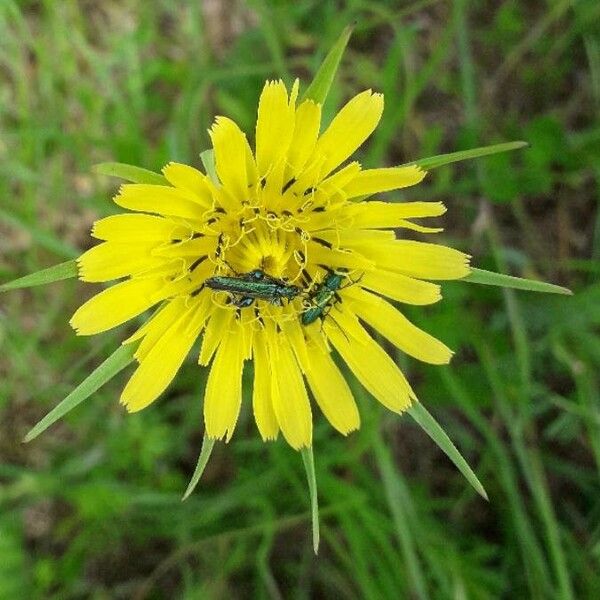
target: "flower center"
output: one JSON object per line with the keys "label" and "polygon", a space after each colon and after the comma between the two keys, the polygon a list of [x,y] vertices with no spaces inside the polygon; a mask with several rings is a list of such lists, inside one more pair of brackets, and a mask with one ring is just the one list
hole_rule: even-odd
{"label": "flower center", "polygon": [[214,262],[216,266],[216,271],[237,274],[246,274],[258,268],[270,276],[292,282],[299,280],[306,265],[306,247],[310,236],[298,223],[298,219],[287,213],[252,209],[245,209],[241,217],[224,216],[220,224],[220,234],[215,253]]}

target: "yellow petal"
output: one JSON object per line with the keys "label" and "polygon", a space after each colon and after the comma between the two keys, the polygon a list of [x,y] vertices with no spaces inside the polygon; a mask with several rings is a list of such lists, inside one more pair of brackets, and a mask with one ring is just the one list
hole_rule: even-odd
{"label": "yellow petal", "polygon": [[345,190],[347,183],[353,179],[360,170],[360,164],[355,161],[348,164],[336,172],[319,183],[318,187],[313,199],[317,205],[329,205],[333,202],[338,202],[341,200],[346,200],[347,196]]}
{"label": "yellow petal", "polygon": [[341,373],[329,354],[315,350],[311,355],[310,362],[310,369],[305,372],[306,379],[319,406],[325,416],[335,429],[346,435],[350,432],[359,428],[360,424],[360,419],[357,407],[349,387]]}
{"label": "yellow petal", "polygon": [[78,258],[79,275],[81,280],[91,282],[104,282],[144,272],[164,264],[166,259],[150,254],[157,242],[126,243],[114,242],[104,242],[90,249]]}
{"label": "yellow petal", "polygon": [[107,241],[126,242],[135,242],[164,241],[191,235],[190,229],[177,224],[173,221],[164,217],[142,214],[131,214],[127,213],[109,216],[99,220],[93,224],[91,235],[96,238]]}
{"label": "yellow petal", "polygon": [[140,363],[152,348],[167,330],[177,322],[181,315],[186,310],[185,298],[179,296],[167,302],[163,305],[131,336],[124,341],[123,344],[131,343],[143,338],[135,353],[136,358]]}
{"label": "yellow petal", "polygon": [[71,326],[75,329],[78,335],[90,335],[102,332],[117,326],[140,314],[155,304],[154,295],[163,283],[159,280],[151,279],[134,279],[119,283],[97,294],[81,306],[74,314],[70,321]]}
{"label": "yellow petal", "polygon": [[123,390],[120,401],[124,404],[129,412],[135,412],[144,408],[154,401],[167,387],[172,381],[190,350],[199,333],[199,329],[192,331],[187,331],[188,322],[193,309],[189,309],[161,336],[144,358]]}
{"label": "yellow petal", "polygon": [[208,177],[196,169],[188,165],[174,162],[170,162],[162,170],[165,177],[175,187],[184,189],[192,193],[198,202],[209,208],[212,204],[212,185]]}
{"label": "yellow petal", "polygon": [[288,173],[289,177],[295,177],[302,169],[313,152],[319,133],[321,114],[321,106],[311,100],[306,100],[299,105],[295,116],[295,122],[293,136],[288,152],[287,160],[289,169]]}
{"label": "yellow petal", "polygon": [[331,230],[319,231],[314,234],[314,239],[319,240],[324,240],[336,248],[340,247],[344,247],[350,244],[379,244],[383,242],[395,241],[396,237],[393,231],[382,231],[374,229],[349,229],[335,230]]}
{"label": "yellow petal", "polygon": [[430,282],[412,278],[398,273],[378,269],[371,271],[367,271],[360,277],[360,285],[394,300],[405,303],[415,305],[426,305],[434,303],[441,299],[440,286]]}
{"label": "yellow petal", "polygon": [[[274,376],[272,388],[272,399],[274,411],[282,433],[288,443],[295,449],[299,449],[310,446],[312,442],[312,419],[310,406],[306,389],[298,366],[286,337],[279,336],[276,358],[272,356],[271,366]],[[273,342],[270,347],[276,346]]]}
{"label": "yellow petal", "polygon": [[297,175],[297,180],[292,189],[297,190],[305,195],[305,202],[314,202],[315,189],[319,183],[323,178],[323,167],[326,157],[323,155],[316,155],[314,151],[313,154],[301,171]]}
{"label": "yellow petal", "polygon": [[[267,81],[260,96],[256,129],[256,158],[259,175],[264,177],[271,169],[287,152],[294,131],[295,109],[294,105],[295,99],[293,91],[289,103],[287,89],[281,80],[278,81]],[[297,95],[297,84],[295,84],[296,90]]]}
{"label": "yellow petal", "polygon": [[203,337],[199,359],[199,365],[208,365],[222,338],[232,325],[235,311],[219,307],[215,305]]}
{"label": "yellow petal", "polygon": [[382,168],[365,170],[360,173],[346,186],[345,190],[349,198],[361,196],[369,196],[373,194],[380,193],[403,188],[417,184],[422,181],[427,173],[417,166],[400,167]]}
{"label": "yellow petal", "polygon": [[255,334],[255,341],[253,347],[254,380],[253,391],[253,411],[256,424],[261,436],[263,440],[272,440],[277,438],[279,428],[273,408],[271,391],[273,375],[270,368],[271,361],[268,352],[266,332],[262,330]]}
{"label": "yellow petal", "polygon": [[392,203],[376,201],[369,201],[351,205],[347,209],[347,213],[352,219],[352,225],[356,228],[394,228],[402,225],[404,219],[430,217],[440,216],[446,212],[445,206],[440,202],[404,202]]}
{"label": "yellow petal", "polygon": [[200,331],[209,315],[209,309],[212,307],[209,294],[206,293],[192,299],[185,297],[177,297],[170,300],[156,313],[134,334],[122,343],[130,343],[139,339],[143,338],[134,355],[141,363],[150,351],[169,328],[173,326],[184,313],[190,313],[184,334]]}
{"label": "yellow petal", "polygon": [[154,256],[174,258],[189,257],[201,257],[213,252],[216,248],[218,240],[217,236],[205,236],[197,234],[199,236],[192,239],[188,239],[156,248],[150,253]]}
{"label": "yellow petal", "polygon": [[307,252],[307,260],[314,264],[322,264],[334,269],[339,268],[367,270],[374,268],[375,263],[357,252],[350,250],[341,250],[329,248],[318,242],[312,241],[308,243]]}
{"label": "yellow petal", "polygon": [[323,166],[322,175],[326,175],[351,155],[370,135],[374,130],[379,122],[383,109],[383,94],[373,94],[370,89],[352,98],[340,111],[335,117],[327,129],[318,139],[315,149],[315,155],[325,155],[325,162]]}
{"label": "yellow petal", "polygon": [[403,228],[407,229],[421,233],[427,234],[440,233],[443,231],[443,228],[435,227],[429,227],[420,225],[412,222],[408,220],[400,220],[397,225],[399,228]]}
{"label": "yellow petal", "polygon": [[303,371],[307,369],[310,361],[309,354],[305,338],[305,328],[300,324],[300,320],[297,316],[297,309],[290,303],[284,310],[284,320],[280,325],[284,335],[288,338],[297,360]]}
{"label": "yellow petal", "polygon": [[249,185],[255,184],[255,174],[251,171],[255,169],[249,145],[245,135],[233,121],[225,117],[217,117],[209,132],[214,149],[216,171],[221,182],[238,203],[247,198]]}
{"label": "yellow petal", "polygon": [[360,243],[348,245],[377,263],[378,267],[421,279],[446,280],[458,279],[466,276],[470,273],[469,262],[469,256],[455,249],[440,245],[409,240],[397,240],[393,242],[385,242],[377,244]]}
{"label": "yellow petal", "polygon": [[244,360],[252,360],[252,353],[256,323],[256,315],[252,312],[248,310],[241,310],[239,314],[236,312],[236,320],[239,326],[238,330],[241,337],[241,349]]}
{"label": "yellow petal", "polygon": [[400,370],[394,362],[366,332],[362,343],[349,336],[347,336],[329,319],[324,322],[324,328],[327,335],[343,359],[364,387],[380,402],[389,409],[395,412],[401,412],[407,409],[416,398],[413,391]]}
{"label": "yellow petal", "polygon": [[204,417],[207,436],[212,439],[221,439],[226,436],[227,442],[231,438],[240,411],[242,393],[241,382],[243,367],[242,345],[239,331],[223,332],[222,339],[209,373],[204,398]]}
{"label": "yellow petal", "polygon": [[348,290],[347,295],[358,301],[353,307],[359,317],[404,352],[417,359],[432,364],[447,364],[453,354],[451,350],[440,341],[414,325],[388,302],[357,287]]}
{"label": "yellow petal", "polygon": [[184,189],[158,185],[144,184],[124,184],[120,189],[114,200],[116,204],[133,211],[154,213],[169,216],[175,216],[188,219],[202,220],[206,207],[199,203],[196,195]]}

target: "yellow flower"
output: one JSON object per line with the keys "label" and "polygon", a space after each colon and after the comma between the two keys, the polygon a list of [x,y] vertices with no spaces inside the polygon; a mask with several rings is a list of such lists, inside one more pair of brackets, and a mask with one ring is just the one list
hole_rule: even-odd
{"label": "yellow flower", "polygon": [[[91,282],[123,280],[93,297],[76,311],[70,323],[81,336],[109,330],[157,305],[156,311],[126,343],[139,343],[135,356],[139,365],[123,391],[121,400],[130,412],[140,410],[155,400],[169,385],[197,338],[202,335],[199,364],[211,366],[203,399],[206,434],[211,439],[231,438],[237,421],[242,397],[241,377],[245,361],[254,362],[253,411],[260,434],[266,440],[277,438],[279,431],[296,450],[311,445],[312,419],[308,388],[331,425],[345,435],[360,426],[359,414],[350,389],[331,354],[334,348],[364,386],[383,406],[400,413],[417,399],[403,373],[363,326],[369,325],[405,353],[430,364],[448,363],[452,353],[444,344],[409,322],[389,301],[425,306],[441,299],[439,286],[426,280],[453,280],[469,274],[468,256],[445,246],[397,238],[393,230],[400,228],[427,233],[441,231],[414,223],[411,219],[441,216],[446,210],[440,202],[383,202],[369,199],[375,194],[416,185],[426,174],[416,166],[363,170],[357,161],[341,166],[373,132],[383,112],[383,96],[366,90],[348,101],[321,135],[321,106],[310,99],[297,104],[298,81],[289,93],[280,81],[266,83],[259,102],[254,154],[243,132],[228,118],[218,116],[211,130],[217,178],[212,178],[189,166],[170,162],[163,170],[165,185],[130,184],[122,186],[114,202],[132,212],[97,220],[91,234],[103,242],[79,257],[80,279]],[[253,277],[266,283],[271,293],[252,295]],[[239,287],[219,290],[214,276]]]}

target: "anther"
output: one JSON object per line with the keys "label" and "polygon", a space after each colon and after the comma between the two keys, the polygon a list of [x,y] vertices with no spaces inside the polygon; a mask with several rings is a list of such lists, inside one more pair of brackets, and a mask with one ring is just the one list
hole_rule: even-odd
{"label": "anther", "polygon": [[209,257],[205,255],[195,260],[190,266],[188,271],[192,272],[203,262]]}
{"label": "anther", "polygon": [[325,247],[329,249],[329,250],[333,249],[333,244],[321,238],[313,237],[312,240]]}
{"label": "anther", "polygon": [[296,182],[296,178],[293,177],[293,178],[288,181],[282,188],[281,193],[283,194]]}

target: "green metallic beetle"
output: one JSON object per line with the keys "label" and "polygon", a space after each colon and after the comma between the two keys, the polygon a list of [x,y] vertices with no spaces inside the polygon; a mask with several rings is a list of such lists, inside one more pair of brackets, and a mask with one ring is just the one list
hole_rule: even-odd
{"label": "green metallic beetle", "polygon": [[233,304],[240,308],[251,306],[256,299],[261,299],[269,302],[277,306],[281,306],[284,299],[290,301],[301,293],[301,288],[287,283],[283,280],[269,275],[260,269],[256,269],[247,273],[231,276],[214,276],[207,279],[203,284],[214,291],[224,291],[229,293]]}
{"label": "green metallic beetle", "polygon": [[332,271],[327,268],[327,274],[322,282],[308,295],[310,305],[302,314],[301,319],[301,323],[306,326],[312,324],[319,318],[324,319],[331,309],[336,303],[341,302],[341,298],[338,292],[345,287],[355,284],[358,281],[351,281],[346,285],[342,285],[345,279],[349,279],[348,274]]}

